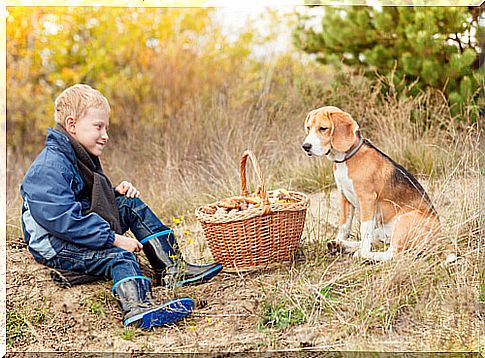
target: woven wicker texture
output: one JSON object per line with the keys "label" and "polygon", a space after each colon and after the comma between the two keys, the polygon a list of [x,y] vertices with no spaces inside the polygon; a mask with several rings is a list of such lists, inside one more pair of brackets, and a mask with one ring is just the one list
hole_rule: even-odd
{"label": "woven wicker texture", "polygon": [[290,261],[299,245],[305,221],[306,212],[309,205],[309,198],[304,194],[291,191],[287,192],[298,201],[286,203],[270,203],[269,198],[273,196],[274,192],[267,192],[265,187],[264,180],[259,164],[251,151],[245,151],[242,157],[240,170],[241,178],[241,194],[244,198],[248,196],[246,185],[246,165],[248,158],[251,159],[259,184],[256,192],[261,199],[261,205],[241,211],[231,212],[226,215],[220,215],[208,214],[207,208],[215,204],[200,207],[196,209],[196,217],[200,221],[210,249],[215,260],[223,265],[225,269],[244,269],[258,267],[263,267],[272,263]]}

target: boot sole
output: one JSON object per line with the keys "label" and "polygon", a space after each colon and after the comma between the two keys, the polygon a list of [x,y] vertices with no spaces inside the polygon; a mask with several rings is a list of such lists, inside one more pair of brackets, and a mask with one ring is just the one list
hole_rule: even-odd
{"label": "boot sole", "polygon": [[170,301],[158,307],[131,317],[123,322],[125,326],[132,325],[137,325],[138,328],[145,329],[162,326],[175,322],[190,315],[195,307],[195,302],[190,298],[183,298],[171,301]]}
{"label": "boot sole", "polygon": [[219,265],[204,273],[190,279],[179,281],[174,284],[176,285],[172,285],[168,284],[163,287],[170,288],[177,287],[181,286],[194,285],[200,284],[208,281],[214,277],[223,269],[223,265]]}

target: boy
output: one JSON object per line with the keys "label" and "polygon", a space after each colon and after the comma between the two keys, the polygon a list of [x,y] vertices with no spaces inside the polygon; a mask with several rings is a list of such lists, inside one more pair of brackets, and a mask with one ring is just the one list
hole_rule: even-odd
{"label": "boy", "polygon": [[[23,201],[22,216],[22,227],[29,250],[38,262],[65,273],[80,277],[105,277],[114,280],[113,292],[123,312],[123,324],[146,328],[160,326],[176,321],[190,314],[196,304],[189,298],[176,299],[157,306],[152,299],[150,280],[142,274],[133,252],[143,250],[155,272],[156,283],[171,287],[205,282],[219,273],[222,268],[221,264],[192,265],[183,261],[177,248],[172,230],[163,224],[139,197],[139,192],[131,183],[124,181],[114,188],[104,174],[99,159],[107,143],[110,108],[108,101],[101,93],[87,85],[79,84],[65,89],[55,100],[55,129],[48,129],[45,147],[30,167],[24,178],[21,188]],[[123,235],[129,228],[137,239]]]}

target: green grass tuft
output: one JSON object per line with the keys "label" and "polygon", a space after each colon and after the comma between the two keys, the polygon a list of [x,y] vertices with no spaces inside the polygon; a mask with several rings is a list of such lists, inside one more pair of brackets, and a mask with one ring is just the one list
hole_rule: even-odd
{"label": "green grass tuft", "polygon": [[305,314],[301,308],[295,307],[288,307],[287,303],[283,300],[281,300],[275,304],[267,303],[263,305],[261,317],[258,323],[258,329],[262,330],[266,328],[274,328],[280,330],[285,329],[291,326],[294,326],[302,324],[306,322]]}
{"label": "green grass tuft", "polygon": [[88,308],[89,312],[98,315],[102,317],[106,317],[106,309],[109,303],[113,298],[105,289],[101,289],[94,298],[85,298],[84,305]]}
{"label": "green grass tuft", "polygon": [[141,331],[135,328],[129,327],[125,327],[119,334],[119,335],[123,340],[127,340],[131,341],[136,337],[141,335],[142,333]]}
{"label": "green grass tuft", "polygon": [[7,310],[6,315],[6,325],[7,341],[10,347],[12,347],[16,341],[21,340],[29,335],[28,327],[27,325],[25,316],[19,312],[15,310]]}
{"label": "green grass tuft", "polygon": [[334,301],[336,300],[336,296],[332,293],[334,286],[333,284],[329,284],[322,287],[318,292],[318,298],[320,298],[329,301]]}
{"label": "green grass tuft", "polygon": [[24,308],[18,309],[7,309],[6,314],[6,340],[9,346],[12,347],[18,342],[30,336],[30,332],[29,328],[40,326],[46,322],[46,309],[42,307],[43,308],[35,307],[32,311],[28,311]]}

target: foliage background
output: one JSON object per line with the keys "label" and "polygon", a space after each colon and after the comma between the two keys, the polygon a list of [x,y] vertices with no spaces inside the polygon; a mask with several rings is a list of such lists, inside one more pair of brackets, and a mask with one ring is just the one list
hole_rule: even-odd
{"label": "foliage background", "polygon": [[148,123],[155,126],[164,126],[168,120],[173,120],[184,106],[195,101],[205,102],[216,90],[220,92],[230,85],[229,81],[238,82],[238,76],[247,65],[248,47],[252,33],[241,33],[238,39],[230,43],[223,37],[210,15],[214,10],[198,9],[92,8],[86,7],[40,8],[24,7],[8,9],[7,27],[8,107],[8,143],[10,147],[22,146],[22,151],[28,151],[38,144],[48,126],[52,124],[52,101],[62,89],[79,82],[91,84],[102,92],[110,101],[113,111],[112,117],[113,131],[129,132],[134,128]]}
{"label": "foliage background", "polygon": [[[46,128],[52,124],[52,103],[58,93],[70,85],[81,82],[90,84],[102,91],[109,99],[113,107],[112,132],[124,136],[136,128],[150,126],[161,130],[171,121],[177,120],[185,107],[197,105],[203,106],[217,98],[221,101],[232,99],[245,104],[250,98],[249,92],[261,85],[273,97],[279,96],[274,90],[282,79],[281,70],[295,82],[303,81],[303,67],[318,73],[314,83],[323,89],[333,77],[329,74],[349,70],[372,79],[385,75],[399,92],[413,83],[408,95],[415,96],[429,88],[440,90],[446,95],[454,114],[458,115],[481,99],[479,89],[483,87],[483,68],[479,67],[484,35],[483,26],[479,26],[479,7],[383,7],[331,7],[302,10],[298,12],[270,10],[260,16],[267,21],[264,30],[254,21],[237,33],[225,34],[213,8],[177,8],[9,7],[7,20],[7,114],[8,146],[13,149],[21,147],[23,152],[38,151]],[[276,39],[286,26],[292,28],[295,48],[288,46],[284,53],[271,53],[271,41]]]}
{"label": "foliage background", "polygon": [[481,9],[477,7],[331,7],[326,10],[319,29],[308,27],[305,15],[301,16],[294,38],[297,46],[307,52],[315,54],[319,62],[338,66],[342,63],[355,68],[363,70],[366,76],[373,77],[377,74],[392,76],[392,82],[398,87],[404,88],[407,84],[414,83],[413,94],[429,87],[441,90],[455,107],[457,114],[464,105],[470,105],[469,98],[478,98],[478,86],[484,73],[478,71],[483,58],[483,47],[485,43],[485,35],[483,26],[478,26]]}

